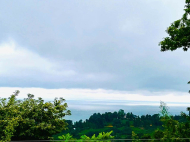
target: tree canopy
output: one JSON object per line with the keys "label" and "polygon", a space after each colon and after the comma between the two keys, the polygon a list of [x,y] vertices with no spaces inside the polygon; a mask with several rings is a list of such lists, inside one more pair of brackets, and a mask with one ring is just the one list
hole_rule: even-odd
{"label": "tree canopy", "polygon": [[58,101],[56,97],[54,100],[54,104],[53,104],[49,102],[43,103],[45,101],[40,97],[39,96],[38,100],[33,99],[35,95],[29,94],[28,93],[28,98],[25,98],[24,101],[18,100],[16,100],[16,96],[20,93],[17,91],[7,99],[10,101],[6,102],[6,98],[0,99],[0,138],[2,141],[19,140],[40,140],[45,139],[45,140],[54,138],[50,136],[52,136],[52,135],[60,132],[67,129],[68,122],[67,124],[64,119],[60,119],[62,118],[66,115],[71,115],[70,109],[69,111],[68,109],[66,113],[67,103],[61,104],[66,99],[61,98]]}
{"label": "tree canopy", "polygon": [[190,13],[190,0],[186,0],[185,10],[184,8],[185,13],[183,15],[181,19],[175,21],[168,27],[166,31],[169,35],[169,37],[163,38],[165,39],[158,44],[161,45],[161,51],[163,52],[169,50],[171,50],[172,51],[177,49],[183,47],[183,50],[186,51],[190,48],[190,18],[189,20],[188,16]]}
{"label": "tree canopy", "polygon": [[[183,50],[186,51],[190,48],[190,19],[188,17],[190,13],[190,0],[186,0],[185,3],[186,3],[184,11],[185,11],[181,19],[175,21],[168,27],[166,31],[169,35],[169,37],[165,37],[164,40],[159,43],[159,44],[161,47],[161,52],[167,51],[170,50],[172,51],[177,49],[178,48],[182,48],[183,46]],[[187,83],[190,84],[190,81]],[[190,94],[190,89],[189,92]]]}

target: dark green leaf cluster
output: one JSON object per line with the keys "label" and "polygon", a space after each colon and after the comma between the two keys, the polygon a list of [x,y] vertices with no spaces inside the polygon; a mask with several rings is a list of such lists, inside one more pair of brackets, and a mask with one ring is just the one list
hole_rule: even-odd
{"label": "dark green leaf cluster", "polygon": [[[183,47],[183,50],[186,51],[190,48],[190,20],[188,16],[190,16],[190,0],[186,0],[185,10],[184,8],[185,13],[183,14],[182,18],[173,22],[170,27],[168,27],[166,31],[169,35],[169,37],[163,38],[165,39],[158,44],[161,45],[161,51],[163,52],[169,50],[171,50],[172,51],[177,49]],[[190,84],[190,81],[187,83]],[[190,94],[190,89],[189,92]]]}
{"label": "dark green leaf cluster", "polygon": [[161,45],[161,49],[162,53],[164,51],[170,50],[172,51],[177,49],[183,47],[183,50],[186,51],[190,48],[190,19],[188,17],[190,13],[190,4],[189,0],[186,0],[185,10],[184,8],[185,13],[183,15],[181,19],[177,20],[171,24],[171,26],[167,28],[166,32],[169,34],[169,37],[163,38],[165,39],[158,44]]}

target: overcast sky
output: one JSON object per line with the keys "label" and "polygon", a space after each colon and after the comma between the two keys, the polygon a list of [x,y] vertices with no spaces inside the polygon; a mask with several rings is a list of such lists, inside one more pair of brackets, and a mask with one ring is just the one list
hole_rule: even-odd
{"label": "overcast sky", "polygon": [[[157,101],[166,99],[166,95],[175,95],[165,100],[177,102],[188,102],[190,99],[188,92],[190,87],[187,83],[190,79],[190,51],[185,52],[181,49],[174,51],[161,52],[158,44],[164,37],[168,36],[165,30],[169,27],[172,22],[181,18],[184,12],[185,0],[117,0],[58,0],[54,1],[48,0],[26,0],[9,1],[1,0],[0,5],[0,97],[9,97],[15,90],[19,89],[22,93],[26,93],[20,96],[26,97],[27,92],[39,97],[51,99],[56,97],[63,96],[66,100],[89,99],[93,100],[98,99],[123,100],[136,100]],[[140,95],[141,97],[135,96]]]}

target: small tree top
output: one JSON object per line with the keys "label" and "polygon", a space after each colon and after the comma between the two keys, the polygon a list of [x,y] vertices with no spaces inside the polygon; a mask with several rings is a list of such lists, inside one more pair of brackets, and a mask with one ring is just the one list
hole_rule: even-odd
{"label": "small tree top", "polygon": [[187,111],[190,111],[190,107],[187,107]]}
{"label": "small tree top", "polygon": [[188,15],[190,14],[190,0],[186,0],[185,10],[184,8],[185,13],[183,14],[182,18],[173,22],[170,27],[168,27],[166,31],[169,35],[169,37],[163,38],[165,39],[158,44],[161,45],[161,51],[163,52],[169,50],[171,50],[172,51],[177,49],[183,47],[183,50],[186,51],[190,48],[190,19],[188,19]]}

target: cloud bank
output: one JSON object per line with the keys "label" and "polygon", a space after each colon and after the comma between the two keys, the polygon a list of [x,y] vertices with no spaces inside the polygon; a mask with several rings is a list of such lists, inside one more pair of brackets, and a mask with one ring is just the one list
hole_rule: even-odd
{"label": "cloud bank", "polygon": [[[123,0],[119,1],[112,0],[98,1],[95,0],[78,2],[77,0],[69,1],[52,1],[48,0],[34,1],[29,0],[25,1],[18,0],[14,5],[8,1],[0,1],[0,19],[1,23],[0,30],[0,87],[34,88],[55,89],[54,91],[61,89],[72,89],[76,88],[84,90],[95,90],[100,89],[108,91],[113,90],[117,91],[109,95],[111,95],[113,100],[119,97],[128,98],[133,98],[134,94],[129,97],[127,95],[119,96],[116,92],[118,91],[137,92],[140,96],[142,90],[149,92],[170,92],[169,94],[176,94],[181,96],[181,92],[188,92],[190,86],[186,83],[190,80],[190,75],[189,52],[183,52],[181,49],[174,52],[160,52],[160,48],[157,44],[167,35],[165,32],[166,28],[174,21],[181,18],[185,2],[176,0],[149,0],[143,1],[139,0],[133,1],[127,1]],[[149,93],[155,97],[144,98],[136,96],[142,100],[158,100],[157,95],[161,98],[163,93]],[[180,101],[180,98],[172,97],[172,100]],[[107,95],[101,92],[99,97]],[[90,99],[87,94],[83,99]],[[171,96],[165,98],[169,100]]]}

